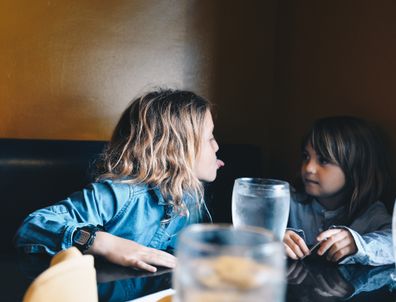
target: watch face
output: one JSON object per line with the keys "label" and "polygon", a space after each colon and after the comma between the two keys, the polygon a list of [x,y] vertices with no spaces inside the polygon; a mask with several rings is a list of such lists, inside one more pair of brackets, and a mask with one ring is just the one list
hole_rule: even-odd
{"label": "watch face", "polygon": [[85,245],[88,241],[91,235],[90,232],[89,232],[85,230],[81,229],[77,231],[75,236],[74,238],[74,242],[81,245]]}

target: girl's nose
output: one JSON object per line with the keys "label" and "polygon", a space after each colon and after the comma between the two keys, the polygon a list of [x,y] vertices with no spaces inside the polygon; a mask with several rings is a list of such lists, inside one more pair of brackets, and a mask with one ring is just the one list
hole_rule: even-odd
{"label": "girl's nose", "polygon": [[213,147],[215,152],[217,152],[219,150],[219,146],[216,140],[214,138],[214,142]]}
{"label": "girl's nose", "polygon": [[305,170],[306,172],[311,174],[315,174],[316,172],[317,167],[315,162],[312,160],[310,160],[305,163]]}

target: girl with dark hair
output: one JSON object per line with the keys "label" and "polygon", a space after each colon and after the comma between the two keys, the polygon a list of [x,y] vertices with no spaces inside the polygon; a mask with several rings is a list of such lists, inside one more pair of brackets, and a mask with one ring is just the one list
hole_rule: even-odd
{"label": "girl with dark hair", "polygon": [[393,263],[394,259],[392,245],[391,218],[384,205],[380,200],[388,186],[389,176],[385,149],[379,136],[369,124],[361,119],[353,117],[328,117],[316,121],[308,135],[304,138],[302,146],[303,159],[301,167],[301,175],[305,191],[304,195],[296,195],[291,204],[288,228],[284,237],[284,242],[287,255],[293,259],[301,259],[312,253],[308,247],[318,243],[318,249],[314,251],[320,256],[325,255],[327,260],[343,264],[356,263],[372,265],[380,265]]}

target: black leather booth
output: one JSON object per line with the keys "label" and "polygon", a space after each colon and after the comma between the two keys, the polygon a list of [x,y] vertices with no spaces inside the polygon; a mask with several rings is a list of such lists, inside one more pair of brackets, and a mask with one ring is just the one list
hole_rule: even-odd
{"label": "black leather booth", "polygon": [[[80,189],[93,180],[90,174],[92,163],[106,144],[102,141],[69,141],[14,139],[0,139],[0,196],[1,200],[0,217],[0,225],[2,233],[2,244],[0,248],[0,253],[5,254],[15,253],[12,241],[14,234],[25,217],[34,210],[54,203],[66,197],[75,191]],[[226,164],[218,173],[216,181],[206,186],[206,197],[214,222],[231,222],[231,198],[233,182],[235,178],[243,176],[259,176],[261,167],[260,161],[261,155],[258,147],[250,145],[221,145],[217,156],[224,160]]]}

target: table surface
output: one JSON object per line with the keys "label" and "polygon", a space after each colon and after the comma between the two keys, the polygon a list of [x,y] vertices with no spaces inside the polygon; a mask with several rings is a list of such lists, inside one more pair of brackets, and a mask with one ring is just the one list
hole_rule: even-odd
{"label": "table surface", "polygon": [[[372,301],[379,302],[396,301],[396,283],[389,277],[394,270],[394,266],[385,266],[375,267],[355,265],[334,265],[319,259],[310,259],[302,261],[289,261],[287,270],[288,280],[285,302],[310,301],[354,301],[361,302]],[[121,267],[96,259],[95,264],[97,272],[98,290],[100,301],[127,301],[171,287],[172,271],[165,269],[160,270],[156,273],[146,273],[132,269]],[[48,267],[49,257],[40,256],[28,257],[20,257],[8,255],[1,255],[1,290],[2,296],[1,301],[21,301],[24,293],[34,277]]]}

